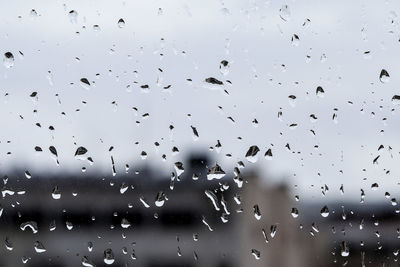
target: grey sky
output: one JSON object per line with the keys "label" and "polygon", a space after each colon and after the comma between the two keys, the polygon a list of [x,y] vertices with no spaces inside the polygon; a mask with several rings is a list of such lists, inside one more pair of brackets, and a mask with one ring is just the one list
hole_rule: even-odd
{"label": "grey sky", "polygon": [[[120,172],[127,162],[134,167],[146,163],[167,173],[171,171],[173,162],[183,160],[186,154],[194,149],[206,151],[220,140],[222,147],[221,153],[211,152],[228,173],[238,160],[243,160],[249,146],[258,145],[261,150],[259,157],[255,167],[293,185],[296,192],[307,198],[321,199],[320,186],[327,184],[331,189],[326,198],[340,198],[339,185],[344,184],[346,198],[359,201],[361,187],[366,190],[367,198],[383,199],[384,191],[400,193],[397,177],[399,118],[390,98],[400,93],[398,73],[399,31],[398,11],[400,4],[395,1],[378,2],[374,1],[247,1],[167,1],[125,1],[43,1],[31,2],[15,1],[0,10],[1,53],[12,52],[15,57],[14,67],[1,69],[0,165],[2,169],[19,167],[35,171],[57,169],[48,149],[51,144],[57,148],[62,168],[77,172],[88,163],[75,160],[73,156],[77,146],[85,146],[96,163],[88,169],[96,168],[110,173],[110,146],[115,146],[113,154]],[[203,81],[210,76],[226,82],[222,89],[210,88]],[[290,7],[290,20],[284,21],[279,17],[279,10],[285,3]],[[230,62],[229,74],[223,76],[218,69],[222,59]],[[379,72],[384,68],[390,73],[390,82],[379,82]],[[79,81],[83,76],[92,83],[90,90],[83,89]],[[272,148],[273,161],[264,160],[263,155],[268,148]],[[316,86],[322,86],[325,92],[323,98],[316,97]],[[190,125],[197,128],[200,138],[194,142]],[[377,181],[381,187],[377,192],[370,192],[370,185]],[[41,146],[45,152],[34,156],[34,146]],[[289,94],[297,96],[295,107],[289,103]],[[78,11],[76,22],[67,14],[72,10]],[[182,152],[175,156],[170,155],[174,145]],[[290,41],[295,33],[300,40],[297,46]],[[149,84],[149,92],[144,94],[139,86]],[[140,158],[141,150],[149,153],[146,161]],[[34,91],[38,92],[38,102],[28,95]],[[311,113],[319,117],[315,123],[309,121]],[[125,27],[119,28],[117,21],[124,18]],[[379,155],[379,164],[372,165],[372,160]],[[162,144],[156,152],[154,145],[155,140]],[[257,128],[251,123],[255,117],[259,121]],[[160,160],[163,153],[167,154],[167,162]],[[283,114],[281,122],[276,115],[280,110]],[[288,142],[294,154],[284,148]],[[333,113],[337,113],[337,124],[332,119]],[[99,25],[101,31],[95,31],[92,25]],[[299,124],[296,129],[288,128],[293,123]],[[34,8],[38,16],[29,15]],[[364,56],[364,51],[370,51],[370,57]],[[162,88],[171,85],[168,93]],[[146,113],[150,114],[146,120],[141,117]],[[387,147],[392,146],[392,158]],[[56,131],[47,130],[51,124]],[[175,127],[171,135],[170,123]],[[227,120],[230,115],[236,123]],[[378,152],[381,143],[385,148]],[[232,154],[231,158],[224,157],[228,153]]]}

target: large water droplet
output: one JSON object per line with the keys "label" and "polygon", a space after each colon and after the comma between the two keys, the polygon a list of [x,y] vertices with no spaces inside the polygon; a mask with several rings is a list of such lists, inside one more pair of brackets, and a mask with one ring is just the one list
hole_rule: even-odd
{"label": "large water droplet", "polygon": [[113,251],[109,248],[104,251],[104,262],[109,265],[113,264],[115,260]]}
{"label": "large water droplet", "polygon": [[207,180],[219,179],[223,178],[226,174],[221,167],[217,164],[216,165],[208,170],[207,176]]}
{"label": "large water droplet", "polygon": [[28,221],[23,223],[21,223],[20,228],[20,229],[24,231],[27,229],[25,228],[30,228],[35,235],[38,231],[38,227],[36,222],[34,221]]}

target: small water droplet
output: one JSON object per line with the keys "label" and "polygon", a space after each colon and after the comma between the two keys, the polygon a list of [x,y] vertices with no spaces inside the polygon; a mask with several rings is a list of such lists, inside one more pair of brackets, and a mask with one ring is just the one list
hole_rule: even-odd
{"label": "small water droplet", "polygon": [[61,197],[61,193],[57,185],[53,188],[52,194],[52,198],[56,200],[60,199]]}
{"label": "small water droplet", "polygon": [[253,208],[254,215],[257,220],[260,220],[261,218],[261,213],[258,205],[254,205]]}
{"label": "small water droplet", "polygon": [[290,9],[288,5],[283,5],[280,9],[279,11],[279,15],[282,20],[285,21],[289,21],[291,16],[291,14]]}
{"label": "small water droplet", "polygon": [[118,21],[118,27],[121,28],[125,27],[125,23],[124,19],[120,18]]}
{"label": "small water droplet", "polygon": [[44,246],[40,241],[36,241],[34,244],[34,248],[37,253],[42,253],[46,252],[46,248]]}
{"label": "small water droplet", "polygon": [[6,52],[4,55],[3,63],[6,68],[9,68],[13,67],[14,63],[14,55],[10,52]]}
{"label": "small water droplet", "polygon": [[328,217],[329,215],[329,210],[327,206],[325,206],[321,209],[320,213],[322,217]]}
{"label": "small water droplet", "polygon": [[382,83],[386,83],[389,82],[390,78],[390,76],[388,72],[386,71],[388,70],[382,69],[380,73],[379,78]]}
{"label": "small water droplet", "polygon": [[255,249],[251,249],[251,254],[256,258],[254,259],[259,260],[261,255],[261,252]]}

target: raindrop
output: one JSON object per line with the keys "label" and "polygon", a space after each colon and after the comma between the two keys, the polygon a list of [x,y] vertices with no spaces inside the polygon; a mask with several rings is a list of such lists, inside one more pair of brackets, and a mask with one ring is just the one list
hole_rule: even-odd
{"label": "raindrop", "polygon": [[86,78],[81,78],[80,80],[80,84],[84,89],[88,90],[90,89],[90,85],[91,85],[88,79]]}
{"label": "raindrop", "polygon": [[25,176],[27,179],[31,179],[32,177],[31,173],[29,171],[25,171]]}
{"label": "raindrop", "polygon": [[78,147],[76,151],[74,156],[77,157],[78,157],[87,153],[88,150],[84,147],[80,146],[81,147]]}
{"label": "raindrop", "polygon": [[271,238],[274,238],[276,234],[277,230],[277,225],[271,225],[270,230],[270,234]]}
{"label": "raindrop", "polygon": [[316,93],[317,97],[322,97],[320,98],[324,97],[325,92],[323,88],[320,86],[318,86],[316,90]]}
{"label": "raindrop", "polygon": [[293,34],[292,39],[291,37],[291,42],[293,46],[298,46],[300,43],[300,39],[298,35],[297,34]]}
{"label": "raindrop", "polygon": [[184,171],[184,167],[182,162],[175,162],[174,166],[177,176],[180,176]]}
{"label": "raindrop", "polygon": [[392,98],[392,103],[395,105],[399,105],[400,103],[400,95],[394,95]]}
{"label": "raindrop", "polygon": [[205,194],[211,201],[214,206],[215,210],[217,211],[221,210],[220,209],[218,205],[218,200],[216,195],[210,190],[205,190]]}
{"label": "raindrop", "polygon": [[37,253],[42,253],[46,252],[46,250],[44,246],[40,241],[36,241],[34,244],[34,248]]}
{"label": "raindrop", "polygon": [[288,5],[283,5],[280,9],[279,11],[279,15],[281,19],[285,21],[289,21],[290,19],[291,14],[290,9]]}
{"label": "raindrop", "polygon": [[371,184],[371,190],[377,190],[379,187],[378,183],[375,183]]}
{"label": "raindrop", "polygon": [[12,53],[11,52],[7,52],[4,54],[4,58],[3,61],[4,65],[6,68],[10,68],[13,67],[14,63],[14,57]]}
{"label": "raindrop", "polygon": [[389,73],[384,69],[382,69],[380,73],[379,78],[382,83],[386,83],[389,82],[390,78]]}
{"label": "raindrop", "polygon": [[109,265],[113,264],[115,260],[113,252],[110,248],[109,248],[104,251],[104,262],[108,265]]}
{"label": "raindrop", "polygon": [[145,208],[149,208],[150,206],[147,202],[145,198],[144,198],[142,195],[139,199],[142,204],[143,204]]}
{"label": "raindrop", "polygon": [[58,156],[56,148],[54,146],[50,146],[49,149],[52,154],[57,157]]}
{"label": "raindrop", "polygon": [[60,199],[61,197],[61,193],[57,185],[53,188],[52,194],[52,198],[56,200]]}
{"label": "raindrop", "polygon": [[254,205],[253,208],[254,215],[257,220],[260,220],[261,218],[261,213],[258,205]]}
{"label": "raindrop", "polygon": [[163,191],[159,191],[157,194],[155,201],[155,205],[158,207],[162,207],[167,199],[167,198],[164,192]]}
{"label": "raindrop", "polygon": [[272,150],[269,148],[265,153],[264,155],[265,159],[270,160],[272,160],[273,157]]}
{"label": "raindrop", "polygon": [[259,260],[261,255],[260,251],[259,251],[255,249],[251,249],[251,254],[256,258],[254,259]]}
{"label": "raindrop", "polygon": [[21,223],[20,228],[20,229],[24,231],[27,229],[25,228],[30,228],[35,235],[38,231],[38,227],[36,222],[34,221],[28,221],[23,223]]}
{"label": "raindrop", "polygon": [[129,228],[131,225],[131,224],[127,219],[123,218],[121,221],[121,227],[125,229]]}
{"label": "raindrop", "polygon": [[325,206],[321,209],[320,213],[322,217],[328,217],[329,215],[329,210],[327,206]]}
{"label": "raindrop", "polygon": [[4,243],[7,250],[12,251],[13,249],[14,248],[12,243],[8,237],[6,237]]}
{"label": "raindrop", "polygon": [[124,19],[120,18],[118,21],[118,26],[119,28],[123,28],[125,25],[125,23]]}
{"label": "raindrop", "polygon": [[210,78],[206,78],[205,81],[207,83],[217,85],[223,85],[223,82],[213,77],[208,77]]}
{"label": "raindrop", "polygon": [[72,230],[73,228],[73,224],[71,222],[67,221],[66,222],[66,226],[67,230]]}
{"label": "raindrop", "polygon": [[248,161],[253,163],[257,162],[258,159],[257,154],[260,150],[259,149],[256,145],[254,145],[250,147],[247,152],[245,156]]}
{"label": "raindrop", "polygon": [[199,135],[197,130],[196,127],[191,126],[193,133],[193,137],[194,141],[197,141],[199,139]]}
{"label": "raindrop", "polygon": [[223,170],[217,163],[216,165],[208,170],[207,175],[207,180],[220,179],[224,177],[226,173]]}
{"label": "raindrop", "polygon": [[349,254],[349,248],[347,242],[343,241],[341,243],[341,255],[342,257],[346,257],[349,256],[350,252]]}
{"label": "raindrop", "polygon": [[228,61],[226,60],[222,60],[220,63],[219,69],[220,69],[221,74],[226,75],[229,73],[229,68],[230,66]]}
{"label": "raindrop", "polygon": [[297,218],[299,216],[299,212],[297,208],[292,208],[291,214],[293,218]]}
{"label": "raindrop", "polygon": [[68,15],[70,19],[71,23],[77,23],[78,12],[74,10],[70,10]]}
{"label": "raindrop", "polygon": [[89,260],[87,256],[83,256],[81,260],[83,266],[88,267],[95,267],[96,265],[94,263]]}

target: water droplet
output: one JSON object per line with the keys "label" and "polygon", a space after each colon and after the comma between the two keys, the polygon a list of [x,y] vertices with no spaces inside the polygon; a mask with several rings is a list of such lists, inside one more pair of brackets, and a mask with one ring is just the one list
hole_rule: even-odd
{"label": "water droplet", "polygon": [[206,78],[205,81],[207,83],[215,85],[223,85],[223,82],[213,77],[208,77],[210,78]]}
{"label": "water droplet", "polygon": [[270,160],[272,160],[273,157],[272,150],[269,148],[265,153],[264,155],[265,159]]}
{"label": "water droplet", "polygon": [[261,218],[261,213],[258,205],[254,205],[253,208],[254,215],[257,220],[260,220]]}
{"label": "water droplet", "polygon": [[194,141],[197,141],[199,139],[199,135],[197,130],[196,127],[191,126],[193,133],[193,137]]}
{"label": "water droplet", "polygon": [[83,157],[82,156],[86,154],[88,150],[84,147],[80,146],[81,147],[78,147],[76,151],[74,157],[75,155],[76,160],[77,159],[83,160],[87,158]]}
{"label": "water droplet", "polygon": [[258,146],[254,145],[250,147],[247,152],[245,156],[248,161],[253,163],[257,162],[258,158],[257,155],[260,150],[259,150]]}
{"label": "water droplet", "polygon": [[7,250],[12,251],[13,249],[14,248],[12,243],[8,237],[6,237],[4,243]]}
{"label": "water droplet", "polygon": [[127,219],[123,218],[121,221],[121,227],[125,229],[129,228],[131,225],[131,224]]}
{"label": "water droplet", "polygon": [[228,61],[226,60],[222,60],[220,63],[219,69],[220,69],[221,74],[226,75],[229,73],[229,68],[230,66]]}
{"label": "water droplet", "polygon": [[93,262],[89,260],[87,256],[83,256],[81,260],[82,265],[86,267],[94,267],[96,266]]}
{"label": "water droplet", "polygon": [[36,222],[34,221],[28,221],[23,223],[21,223],[20,228],[20,229],[24,231],[27,229],[25,228],[30,228],[35,235],[38,231],[38,227]]}
{"label": "water droplet", "polygon": [[57,185],[53,188],[52,194],[52,198],[56,200],[60,199],[61,197],[61,193]]}
{"label": "water droplet", "polygon": [[142,195],[139,199],[142,204],[143,204],[145,208],[149,208],[150,206],[147,202],[145,198],[144,198]]}
{"label": "water droplet", "polygon": [[254,259],[259,260],[261,255],[261,252],[255,249],[251,249],[251,254],[256,258]]}
{"label": "water droplet", "polygon": [[14,55],[10,52],[6,52],[4,55],[3,63],[6,68],[9,68],[13,67],[14,63]]}
{"label": "water droplet", "polygon": [[26,172],[25,170],[25,176],[27,179],[31,179],[32,177],[31,173],[27,170]]}
{"label": "water droplet", "polygon": [[328,217],[329,215],[329,210],[327,206],[325,206],[321,209],[320,213],[322,217]]}
{"label": "water droplet", "polygon": [[299,212],[297,208],[292,208],[291,214],[293,218],[297,218],[299,216]]}
{"label": "water droplet", "polygon": [[317,97],[322,97],[320,98],[324,97],[325,92],[323,88],[320,86],[318,86],[316,90],[316,93]]}
{"label": "water droplet", "polygon": [[167,198],[164,192],[163,191],[159,191],[157,194],[155,201],[155,205],[158,207],[162,207],[167,199]]}
{"label": "water droplet", "polygon": [[72,230],[73,228],[73,224],[71,222],[67,221],[66,222],[66,226],[67,230]]}
{"label": "water droplet", "polygon": [[392,103],[395,105],[399,105],[400,103],[400,95],[394,95],[392,98]]}
{"label": "water droplet", "polygon": [[104,251],[104,262],[108,265],[109,265],[113,264],[115,260],[113,252],[110,248],[109,248]]}
{"label": "water droplet", "polygon": [[182,162],[175,162],[174,166],[176,173],[178,177],[184,172],[184,167]]}
{"label": "water droplet", "polygon": [[389,82],[390,78],[390,76],[388,72],[386,71],[388,70],[382,69],[380,73],[379,78],[382,83],[386,83]]}
{"label": "water droplet", "polygon": [[344,257],[345,257],[349,256],[350,252],[349,254],[349,249],[348,245],[346,241],[342,241],[341,244],[341,256]]}
{"label": "water droplet", "polygon": [[57,221],[53,220],[50,222],[49,229],[50,231],[54,231],[56,228],[56,222]]}
{"label": "water droplet", "polygon": [[80,84],[84,89],[89,90],[91,85],[88,79],[86,78],[81,78],[80,80]]}
{"label": "water droplet", "polygon": [[289,21],[291,16],[291,14],[290,9],[288,5],[284,5],[280,8],[279,13],[279,15],[281,19],[285,21]]}
{"label": "water droplet", "polygon": [[46,252],[46,248],[44,246],[40,241],[36,241],[34,244],[34,248],[37,253],[42,253]]}
{"label": "water droplet", "polygon": [[120,18],[118,21],[118,26],[119,28],[123,28],[125,25],[125,23],[124,19]]}
{"label": "water droplet", "polygon": [[33,8],[30,12],[30,16],[33,17],[37,17],[37,15],[38,15],[36,10],[34,9]]}
{"label": "water droplet", "polygon": [[298,35],[297,34],[293,34],[292,39],[291,37],[291,42],[293,46],[298,46],[300,43],[300,39]]}
{"label": "water droplet", "polygon": [[221,167],[217,164],[216,165],[208,170],[207,175],[207,180],[219,179],[223,178],[226,174]]}
{"label": "water droplet", "polygon": [[270,234],[271,238],[274,238],[276,234],[277,230],[277,225],[271,225],[270,230]]}
{"label": "water droplet", "polygon": [[89,241],[87,245],[88,247],[88,251],[91,252],[93,251],[93,243]]}
{"label": "water droplet", "polygon": [[216,195],[210,190],[205,190],[205,194],[211,201],[214,206],[215,210],[217,211],[221,210],[220,209],[218,205],[218,200]]}
{"label": "water droplet", "polygon": [[74,10],[70,10],[68,15],[71,22],[72,23],[77,23],[78,13],[78,12]]}

